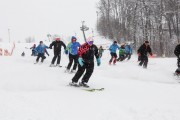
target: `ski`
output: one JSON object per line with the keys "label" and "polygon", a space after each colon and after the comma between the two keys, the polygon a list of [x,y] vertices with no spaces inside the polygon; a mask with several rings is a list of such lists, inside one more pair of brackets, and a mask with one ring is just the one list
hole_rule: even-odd
{"label": "ski", "polygon": [[84,87],[77,84],[75,85],[68,84],[67,86],[78,88],[81,88],[81,90],[88,91],[89,92],[102,91],[106,88],[98,88]]}
{"label": "ski", "polygon": [[94,88],[85,88],[87,89],[83,88],[85,89],[81,89],[89,92],[102,91],[104,90],[104,88],[98,88],[100,89]]}

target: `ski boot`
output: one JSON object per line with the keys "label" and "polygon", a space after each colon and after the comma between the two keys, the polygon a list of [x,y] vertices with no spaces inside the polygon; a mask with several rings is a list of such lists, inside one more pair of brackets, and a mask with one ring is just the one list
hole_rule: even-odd
{"label": "ski boot", "polygon": [[69,73],[70,71],[71,70],[67,69],[66,68],[65,73]]}
{"label": "ski boot", "polygon": [[179,78],[180,74],[180,68],[178,67],[175,72],[174,75],[174,76],[178,76]]}
{"label": "ski boot", "polygon": [[69,84],[70,86],[79,87],[79,85],[78,84],[74,82],[70,82]]}
{"label": "ski boot", "polygon": [[71,69],[73,70],[69,71],[72,73],[76,73],[76,70]]}
{"label": "ski boot", "polygon": [[56,64],[57,67],[63,67],[59,64]]}
{"label": "ski boot", "polygon": [[85,87],[88,88],[90,87],[84,82],[79,82],[79,86]]}
{"label": "ski boot", "polygon": [[55,67],[55,65],[54,64],[50,64],[50,67]]}

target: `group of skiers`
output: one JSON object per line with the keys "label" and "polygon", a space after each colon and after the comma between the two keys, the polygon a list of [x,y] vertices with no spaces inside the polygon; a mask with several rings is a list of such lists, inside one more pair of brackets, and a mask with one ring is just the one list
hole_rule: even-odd
{"label": "group of skiers", "polygon": [[[82,45],[78,42],[76,37],[72,36],[70,43],[66,46],[64,42],[59,38],[55,38],[55,41],[52,42],[49,46],[49,47],[42,43],[44,42],[40,40],[40,44],[36,47],[35,43],[32,48],[32,56],[37,56],[36,61],[36,63],[38,63],[40,58],[42,63],[46,57],[44,56],[45,52],[48,56],[49,55],[46,49],[54,49],[54,57],[53,57],[51,62],[50,67],[54,67],[56,66],[63,67],[60,65],[61,55],[61,48],[63,47],[65,52],[69,57],[69,62],[66,68],[65,72],[75,73],[74,77],[72,78],[72,82],[70,82],[70,85],[75,86],[79,86],[89,87],[87,84],[94,70],[94,56],[95,56],[97,63],[99,67],[101,63],[101,58],[103,53],[105,49],[101,46],[98,48],[94,43],[93,37],[89,37],[83,45],[82,43]],[[109,65],[113,64],[115,65],[117,61],[122,61],[126,59],[128,60],[130,59],[133,52],[132,53],[132,48],[129,43],[118,45],[117,41],[114,41],[112,45],[108,49],[110,52],[111,57],[109,61]],[[149,41],[145,41],[139,48],[137,51],[138,56],[139,66],[143,66],[143,68],[147,68],[148,62],[148,52],[151,56],[153,55],[149,43]],[[175,54],[178,58],[178,68],[176,72],[180,73],[180,45],[178,45],[175,50]],[[85,72],[84,76],[83,76],[81,81],[78,85],[79,78],[80,79],[84,72]],[[117,54],[117,50],[119,50],[119,57]],[[56,65],[54,64],[56,60],[57,58],[57,63]],[[71,67],[74,61],[74,64],[71,70]],[[78,68],[77,73],[76,70],[77,66]]]}
{"label": "group of skiers", "polygon": [[[92,37],[89,37],[83,45],[82,43],[82,45],[78,42],[76,37],[72,36],[71,41],[67,46],[64,43],[59,37],[54,39],[56,40],[52,42],[49,47],[42,43],[44,42],[40,40],[40,44],[36,47],[35,43],[30,49],[32,49],[32,56],[37,56],[36,61],[36,63],[38,63],[40,58],[42,63],[46,57],[44,56],[45,52],[49,57],[49,54],[46,49],[54,49],[54,56],[51,62],[50,67],[54,67],[56,66],[63,67],[60,65],[61,55],[61,48],[63,47],[65,52],[69,57],[69,62],[66,68],[65,72],[75,73],[74,77],[72,78],[72,82],[69,83],[69,85],[76,86],[80,86],[89,87],[87,84],[94,70],[94,55],[95,57],[97,62],[97,66],[100,66],[101,62],[101,58],[103,53],[105,49],[101,46],[99,48],[95,45],[93,43],[94,41]],[[122,61],[126,59],[128,60],[131,58],[132,52],[132,48],[129,43],[124,44],[124,43],[119,46],[117,42],[118,41],[114,41],[112,45],[109,48],[110,53],[111,57],[109,61],[109,65],[113,64],[115,65],[117,61]],[[143,66],[143,68],[147,68],[148,62],[148,52],[152,57],[152,51],[148,41],[146,40],[139,48],[137,51],[138,56],[139,66]],[[175,73],[179,75],[180,75],[180,44],[178,45],[177,45],[174,51],[174,53],[177,57],[178,58],[177,63],[178,68],[176,69]],[[78,85],[78,82],[81,77],[85,71],[87,71],[86,72],[82,78],[81,82]],[[118,58],[117,51],[118,49],[119,51],[119,56]],[[57,58],[57,63],[55,66],[54,64],[56,60]],[[73,62],[74,62],[73,68],[71,69]],[[76,70],[76,69],[78,65],[78,69],[76,73]]]}
{"label": "group of skiers", "polygon": [[[93,38],[91,37],[90,36],[82,46],[79,42],[77,42],[77,37],[72,36],[71,41],[67,46],[65,44],[59,37],[54,39],[56,40],[49,45],[49,47],[44,44],[43,45],[43,41],[40,41],[40,44],[36,47],[35,43],[30,49],[32,49],[32,56],[37,56],[35,65],[37,62],[38,64],[40,57],[42,64],[45,58],[45,53],[49,55],[46,49],[54,49],[54,57],[53,57],[51,62],[50,67],[54,67],[56,66],[63,67],[60,65],[61,55],[61,48],[63,47],[65,52],[69,57],[69,62],[65,71],[66,72],[76,73],[72,80],[69,84],[73,86],[80,86],[89,87],[87,84],[94,70],[94,56],[96,57],[97,65],[100,66],[101,62],[99,53],[101,53],[101,57],[102,55],[103,49],[101,46],[99,51],[97,47],[97,46],[93,44],[94,42]],[[83,76],[81,81],[78,85],[78,82],[80,78],[83,74],[85,72],[84,76]],[[73,68],[70,70],[71,67],[73,63],[74,62]],[[57,63],[55,66],[54,64],[57,59]],[[77,65],[78,67],[77,73],[76,71]]]}
{"label": "group of skiers", "polygon": [[[126,57],[128,61],[131,57],[132,53],[132,49],[130,45],[128,44],[123,44],[125,43],[121,44],[120,48],[119,45],[118,47],[117,41],[114,41],[112,45],[110,46],[109,51],[110,49],[111,59],[109,61],[110,66],[113,61],[113,64],[116,64],[117,61],[122,61],[126,59]],[[148,60],[148,52],[151,56],[153,55],[151,49],[149,45],[149,41],[146,41],[142,44],[144,45],[141,45],[137,52],[138,54],[138,61],[140,61],[139,66],[143,66],[143,68],[147,68]],[[119,58],[117,58],[117,54],[116,53],[118,49],[119,51]]]}

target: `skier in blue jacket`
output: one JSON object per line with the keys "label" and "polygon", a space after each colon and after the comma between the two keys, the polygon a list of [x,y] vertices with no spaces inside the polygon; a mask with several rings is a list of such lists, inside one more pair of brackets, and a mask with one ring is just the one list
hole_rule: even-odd
{"label": "skier in blue jacket", "polygon": [[[117,60],[117,54],[116,53],[117,49],[121,49],[120,48],[117,44],[117,41],[114,41],[112,45],[110,46],[109,51],[110,49],[111,58],[109,62],[109,65],[111,65],[112,60],[113,62],[114,66]],[[114,59],[114,60],[113,61],[113,59]]]}
{"label": "skier in blue jacket", "polygon": [[131,57],[132,53],[132,49],[130,45],[128,44],[126,44],[125,49],[125,55],[126,53],[125,60],[127,58],[128,61]]}
{"label": "skier in blue jacket", "polygon": [[41,61],[43,64],[43,62],[46,57],[44,55],[46,47],[48,49],[50,48],[44,44],[43,45],[43,41],[40,41],[40,44],[36,47],[35,51],[36,50],[38,54],[37,56],[36,63],[38,63],[40,57],[41,57]]}
{"label": "skier in blue jacket", "polygon": [[32,53],[31,56],[37,56],[37,53],[35,49],[36,49],[36,44],[35,44],[29,49],[32,49]]}
{"label": "skier in blue jacket", "polygon": [[79,42],[75,41],[77,40],[76,37],[72,36],[71,41],[67,46],[66,48],[66,52],[64,53],[68,54],[69,51],[69,62],[67,67],[66,72],[69,72],[73,62],[74,60],[74,65],[72,70],[71,68],[71,72],[74,73],[76,70],[78,63],[78,50],[80,46],[81,46]]}

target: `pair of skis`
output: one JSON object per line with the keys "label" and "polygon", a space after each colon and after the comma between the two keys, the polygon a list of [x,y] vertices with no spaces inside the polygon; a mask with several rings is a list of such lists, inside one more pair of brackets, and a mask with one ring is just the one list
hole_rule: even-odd
{"label": "pair of skis", "polygon": [[77,85],[70,85],[70,84],[67,86],[78,88],[83,88],[80,90],[88,91],[89,92],[102,91],[106,88],[97,88],[85,87]]}
{"label": "pair of skis", "polygon": [[102,91],[105,89],[103,88],[98,88],[100,89],[94,88],[88,88],[84,89],[81,89],[89,92]]}

